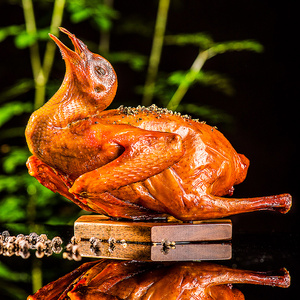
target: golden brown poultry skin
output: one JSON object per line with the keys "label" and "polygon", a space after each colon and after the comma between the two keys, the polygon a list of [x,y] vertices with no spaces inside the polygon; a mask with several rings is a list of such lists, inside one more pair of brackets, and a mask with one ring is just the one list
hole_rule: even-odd
{"label": "golden brown poultry skin", "polygon": [[123,107],[111,110],[104,110],[113,101],[117,88],[117,78],[114,70],[110,63],[102,57],[89,51],[83,42],[65,29],[60,29],[71,38],[75,48],[75,52],[69,49],[52,34],[51,37],[59,47],[66,64],[66,72],[64,80],[59,90],[45,105],[33,113],[26,128],[26,139],[32,155],[27,162],[30,175],[36,177],[43,185],[73,201],[83,209],[119,218],[144,219],[151,218],[161,214],[169,214],[180,220],[196,220],[222,217],[234,214],[260,210],[277,210],[285,214],[291,207],[291,197],[288,193],[275,196],[240,199],[221,197],[233,194],[233,186],[242,182],[246,177],[249,161],[244,155],[237,153],[227,139],[215,128],[174,112],[154,106],[133,108]]}
{"label": "golden brown poultry skin", "polygon": [[205,300],[240,300],[245,299],[242,293],[237,289],[232,287],[232,284],[248,284],[267,285],[287,288],[290,284],[290,277],[287,269],[282,269],[276,274],[269,274],[262,272],[258,272],[234,269],[224,266],[210,263],[198,262],[186,262],[167,264],[160,264],[132,261],[101,260],[97,262],[83,264],[80,268],[55,281],[48,284],[42,288],[33,295],[28,297],[28,300],[36,300],[40,299],[49,300],[93,300],[97,299],[110,300],[131,299],[137,300],[141,299],[156,300],[166,299],[171,300],[188,300],[192,299]]}

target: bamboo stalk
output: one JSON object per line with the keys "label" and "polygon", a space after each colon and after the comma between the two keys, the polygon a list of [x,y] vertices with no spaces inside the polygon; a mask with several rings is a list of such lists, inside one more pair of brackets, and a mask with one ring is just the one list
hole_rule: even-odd
{"label": "bamboo stalk", "polygon": [[191,85],[195,80],[198,73],[199,73],[207,59],[211,57],[210,54],[209,49],[204,51],[200,51],[198,55],[186,75],[184,79],[180,84],[166,107],[171,110],[176,110],[180,103],[183,98]]}
{"label": "bamboo stalk", "polygon": [[[109,53],[110,47],[110,30],[100,29],[100,39],[98,47],[100,55],[106,55]],[[114,0],[104,0],[103,3],[106,6],[112,9],[114,5]]]}
{"label": "bamboo stalk", "polygon": [[[50,28],[50,32],[55,35],[57,35],[59,31],[58,27],[61,25],[62,21],[65,4],[65,0],[56,0],[54,4],[54,6],[52,18]],[[45,79],[46,83],[47,82],[52,68],[55,55],[56,46],[53,42],[52,40],[48,40],[46,47],[43,63],[43,71]]]}
{"label": "bamboo stalk", "polygon": [[38,290],[43,286],[42,273],[42,262],[40,259],[34,258],[32,262],[32,268],[31,272],[32,280],[32,289],[34,293]]}
{"label": "bamboo stalk", "polygon": [[[36,35],[37,31],[36,26],[34,13],[32,0],[22,0],[23,11],[25,20],[26,30],[29,35]],[[34,78],[38,78],[37,77],[41,68],[41,62],[38,43],[34,43],[34,44],[30,46],[30,58],[32,67],[33,75]]]}
{"label": "bamboo stalk", "polygon": [[[32,45],[30,47],[30,57],[35,85],[35,91],[34,108],[36,109],[43,105],[45,101],[46,87],[51,69],[53,64],[56,46],[50,41],[47,42],[46,48],[44,56],[43,65],[41,63],[41,58],[39,52],[39,45],[37,41]],[[32,0],[22,0],[23,9],[25,21],[26,29],[27,33],[32,35],[36,35],[37,31],[34,12]],[[55,0],[50,29],[51,33],[58,33],[58,28],[61,24],[65,4],[65,0]]]}
{"label": "bamboo stalk", "polygon": [[164,37],[166,26],[168,13],[170,2],[170,0],[160,0],[159,3],[158,11],[157,15],[154,35],[152,47],[149,62],[147,73],[146,82],[144,88],[144,93],[142,103],[142,105],[148,106],[151,105],[154,93],[155,83],[158,71],[159,64],[160,62],[163,44]]}

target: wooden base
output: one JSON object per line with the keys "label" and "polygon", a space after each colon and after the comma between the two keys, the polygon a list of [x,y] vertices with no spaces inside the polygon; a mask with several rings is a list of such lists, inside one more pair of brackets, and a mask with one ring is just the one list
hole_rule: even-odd
{"label": "wooden base", "polygon": [[[173,219],[168,219],[148,222],[132,221],[114,221],[105,216],[99,215],[87,215],[79,218],[74,225],[74,235],[80,247],[80,252],[83,257],[91,257],[161,261],[196,260],[219,260],[231,258],[231,247],[230,243],[224,243],[232,238],[232,225],[230,220],[215,220],[201,221],[186,223]],[[97,246],[93,246],[90,239],[93,238]]]}

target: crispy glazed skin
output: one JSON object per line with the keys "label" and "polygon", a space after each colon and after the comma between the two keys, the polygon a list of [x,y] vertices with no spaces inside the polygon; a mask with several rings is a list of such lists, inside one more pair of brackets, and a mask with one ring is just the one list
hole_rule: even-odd
{"label": "crispy glazed skin", "polygon": [[33,295],[28,297],[28,300],[36,300],[40,299],[49,300],[61,300],[65,299],[78,300],[91,300],[98,299],[109,300],[132,299],[137,300],[141,299],[156,300],[166,299],[171,300],[188,300],[192,299],[205,300],[221,299],[226,300],[241,300],[245,298],[239,290],[232,288],[231,284],[240,283],[249,284],[268,285],[287,288],[290,284],[290,277],[287,269],[281,269],[279,275],[257,272],[233,269],[223,266],[209,263],[189,262],[183,263],[165,264],[167,265],[132,261],[99,260],[95,265],[95,262],[83,264],[81,267],[59,279],[50,283],[42,288]]}
{"label": "crispy glazed skin", "polygon": [[121,107],[117,109],[104,111],[114,98],[117,87],[116,75],[110,63],[99,55],[91,53],[83,43],[65,29],[60,29],[71,38],[75,48],[74,53],[55,37],[50,35],[59,47],[66,64],[66,74],[62,85],[55,95],[42,107],[32,114],[26,129],[26,137],[29,148],[33,155],[28,160],[27,164],[30,174],[51,190],[59,193],[71,200],[84,209],[111,216],[135,219],[151,218],[159,214],[168,214],[182,220],[194,220],[223,217],[234,214],[259,210],[277,210],[285,214],[291,207],[291,196],[287,194],[274,196],[243,199],[223,198],[224,195],[233,195],[233,186],[245,180],[249,162],[245,156],[237,153],[228,141],[217,129],[192,119],[155,106],[132,108]]}

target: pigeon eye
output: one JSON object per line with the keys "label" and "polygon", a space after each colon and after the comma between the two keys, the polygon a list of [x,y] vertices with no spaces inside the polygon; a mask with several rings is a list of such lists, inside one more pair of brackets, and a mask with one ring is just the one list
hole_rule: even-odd
{"label": "pigeon eye", "polygon": [[106,71],[103,67],[97,66],[95,68],[96,73],[101,76],[102,76],[106,75]]}
{"label": "pigeon eye", "polygon": [[101,87],[97,86],[94,88],[94,89],[96,93],[100,93],[103,89]]}

